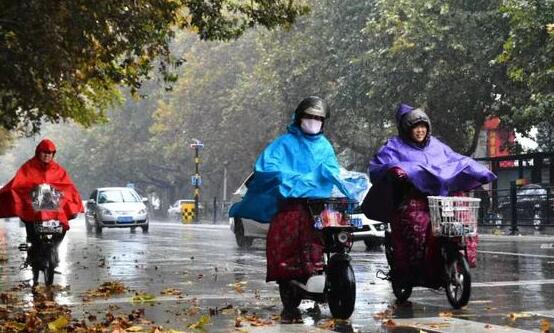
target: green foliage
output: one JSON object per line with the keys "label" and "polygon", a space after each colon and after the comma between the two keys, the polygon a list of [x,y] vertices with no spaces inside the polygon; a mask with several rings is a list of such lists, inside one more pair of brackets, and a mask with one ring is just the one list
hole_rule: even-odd
{"label": "green foliage", "polygon": [[[224,167],[227,171],[229,191],[233,191],[248,174],[255,159],[266,144],[285,131],[295,107],[304,96],[318,95],[326,99],[331,107],[331,116],[325,125],[325,133],[334,144],[344,167],[364,171],[369,158],[386,139],[395,134],[394,109],[399,101],[428,107],[433,125],[433,132],[459,152],[472,153],[483,120],[489,115],[501,115],[505,123],[520,129],[530,128],[545,120],[539,127],[539,139],[546,143],[552,142],[548,120],[552,118],[551,85],[546,85],[551,57],[544,61],[548,44],[532,43],[534,34],[514,34],[515,26],[504,1],[402,0],[359,0],[348,2],[337,0],[312,0],[310,13],[297,19],[295,24],[274,30],[252,29],[236,40],[223,42],[218,39],[235,37],[250,25],[249,21],[230,19],[243,12],[232,7],[212,7],[227,14],[219,29],[210,29],[198,22],[195,29],[186,11],[182,24],[191,28],[176,35],[171,51],[188,62],[176,73],[182,78],[167,92],[153,81],[134,87],[149,98],[134,100],[132,91],[123,93],[125,103],[104,115],[110,122],[101,126],[83,130],[75,127],[52,136],[60,146],[58,158],[70,171],[85,194],[95,187],[133,182],[141,189],[154,188],[168,200],[192,197],[190,177],[194,172],[193,152],[189,145],[194,137],[206,144],[200,155],[200,173],[203,178],[201,201],[221,196]],[[516,38],[527,37],[532,48],[520,49]],[[539,13],[527,11],[528,26],[538,26],[532,17]],[[245,6],[253,2],[227,1],[230,6]],[[552,34],[548,24],[543,21],[549,39]],[[200,40],[211,34],[216,41]],[[209,9],[199,2],[197,9]],[[208,15],[201,20],[210,21]]]}
{"label": "green foliage", "polygon": [[133,0],[109,1],[74,0],[54,1],[6,0],[0,6],[0,110],[0,126],[9,129],[20,127],[33,132],[38,131],[43,120],[55,122],[72,119],[86,126],[106,120],[105,110],[120,100],[118,89],[121,85],[129,87],[134,94],[145,79],[149,79],[152,68],[157,63],[164,81],[169,84],[176,79],[173,68],[183,62],[181,55],[172,56],[169,49],[175,28],[184,28],[198,33],[201,38],[223,40],[238,37],[247,28],[259,24],[270,28],[280,24],[291,24],[297,16],[307,12],[307,6],[293,0],[282,0],[276,1],[254,0],[246,2],[211,0]]}
{"label": "green foliage", "polygon": [[392,121],[392,107],[402,101],[415,105],[425,106],[429,111],[433,125],[433,131],[456,150],[471,153],[475,148],[479,131],[485,118],[506,107],[498,97],[509,93],[510,86],[505,82],[504,66],[491,62],[498,55],[507,36],[507,23],[497,9],[501,1],[479,1],[419,0],[413,1],[379,0],[365,30],[369,46],[365,61],[369,67],[363,74],[371,84],[369,94],[371,103]]}
{"label": "green foliage", "polygon": [[14,138],[13,137],[8,131],[2,128],[0,128],[0,154],[2,154],[8,149],[12,142]]}
{"label": "green foliage", "polygon": [[525,133],[538,124],[544,124],[543,128],[554,127],[554,2],[549,0],[524,1],[520,0],[505,1],[500,11],[509,19],[510,33],[503,46],[503,52],[496,58],[497,62],[507,66],[509,78],[518,84],[521,92],[510,97],[514,103],[513,116],[515,126]]}
{"label": "green foliage", "polygon": [[536,140],[538,144],[538,150],[546,152],[554,152],[554,126],[547,122],[541,122],[537,127],[537,131]]}

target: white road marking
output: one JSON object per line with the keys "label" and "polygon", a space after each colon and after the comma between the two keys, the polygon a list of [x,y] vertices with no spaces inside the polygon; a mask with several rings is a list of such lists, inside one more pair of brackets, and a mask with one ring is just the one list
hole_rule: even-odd
{"label": "white road marking", "polygon": [[435,317],[429,317],[427,318],[397,319],[393,319],[396,326],[413,327],[427,332],[448,333],[458,333],[467,332],[476,333],[483,332],[506,333],[516,333],[531,332],[529,331],[523,330],[506,326],[502,326],[467,320],[455,318]]}
{"label": "white road marking", "polygon": [[554,318],[554,310],[545,310],[541,311],[531,311],[530,313],[534,314],[538,316],[552,318]]}
{"label": "white road marking", "polygon": [[278,325],[263,327],[248,327],[246,331],[250,333],[317,333],[330,332],[334,332],[336,331],[322,329],[317,327],[312,327],[302,324],[289,324],[285,325]]}
{"label": "white road marking", "polygon": [[492,254],[503,255],[507,255],[523,257],[542,258],[554,259],[554,255],[547,255],[535,254],[515,253],[511,252],[491,251],[484,251],[478,250],[478,253]]}
{"label": "white road marking", "polygon": [[229,224],[184,224],[180,223],[162,222],[153,222],[151,226],[155,226],[160,225],[165,227],[183,229],[227,229],[231,230]]}
{"label": "white road marking", "polygon": [[550,284],[554,284],[554,279],[541,279],[539,280],[529,280],[507,281],[484,282],[472,282],[471,287],[496,287],[517,286],[540,285]]}

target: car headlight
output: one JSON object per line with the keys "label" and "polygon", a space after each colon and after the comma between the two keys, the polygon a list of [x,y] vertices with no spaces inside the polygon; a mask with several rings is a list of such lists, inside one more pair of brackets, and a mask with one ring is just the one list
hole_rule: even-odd
{"label": "car headlight", "polygon": [[140,215],[146,214],[146,209],[140,209],[138,212],[139,216]]}
{"label": "car headlight", "polygon": [[101,211],[102,215],[112,215],[111,211],[105,208],[102,208]]}

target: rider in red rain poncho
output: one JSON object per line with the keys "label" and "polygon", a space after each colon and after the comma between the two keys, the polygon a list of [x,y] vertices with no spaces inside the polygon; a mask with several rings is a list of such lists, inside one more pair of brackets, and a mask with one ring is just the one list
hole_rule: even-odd
{"label": "rider in red rain poncho", "polygon": [[[48,220],[59,220],[63,226],[64,230],[69,230],[69,225],[68,220],[75,218],[78,213],[83,212],[83,208],[80,194],[64,168],[53,160],[56,150],[55,144],[51,140],[45,139],[40,142],[36,148],[34,157],[30,159],[21,166],[12,180],[2,188],[0,190],[0,217],[18,217],[27,225],[27,237],[32,238],[29,232],[35,228],[29,228],[30,224]],[[59,210],[55,211],[45,211],[37,212],[33,210],[32,203],[31,192],[38,184],[48,183],[59,191],[63,193]]]}

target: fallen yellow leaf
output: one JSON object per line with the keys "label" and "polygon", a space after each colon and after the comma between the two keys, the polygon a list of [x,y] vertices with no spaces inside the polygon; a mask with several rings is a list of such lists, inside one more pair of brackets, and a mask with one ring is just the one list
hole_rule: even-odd
{"label": "fallen yellow leaf", "polygon": [[551,324],[548,320],[544,319],[543,318],[540,322],[540,327],[541,333],[548,333],[550,332]]}
{"label": "fallen yellow leaf", "polygon": [[381,312],[377,312],[373,314],[373,318],[376,320],[382,320],[391,318],[393,313],[392,309],[386,309],[386,310]]}
{"label": "fallen yellow leaf", "polygon": [[243,293],[244,291],[244,287],[246,286],[247,282],[248,281],[240,281],[233,284],[228,284],[238,293]]}
{"label": "fallen yellow leaf", "polygon": [[138,293],[132,298],[132,302],[138,303],[139,302],[151,302],[155,301],[156,298],[153,295],[145,293]]}
{"label": "fallen yellow leaf", "polygon": [[64,316],[60,316],[55,320],[49,323],[48,322],[48,326],[49,330],[55,332],[60,330],[64,328],[69,324],[69,320],[68,318]]}
{"label": "fallen yellow leaf", "polygon": [[173,288],[167,288],[162,291],[161,292],[162,295],[175,295],[175,296],[183,294],[181,293],[183,292],[179,289]]}
{"label": "fallen yellow leaf", "polygon": [[450,327],[450,323],[438,322],[436,323],[427,323],[426,326],[428,326],[433,329],[439,329],[448,328]]}
{"label": "fallen yellow leaf", "polygon": [[388,328],[395,327],[396,325],[396,323],[391,319],[388,320],[383,322],[382,324],[383,326]]}
{"label": "fallen yellow leaf", "polygon": [[336,325],[335,320],[331,319],[330,320],[326,320],[318,324],[318,326],[319,328],[332,330],[335,329]]}
{"label": "fallen yellow leaf", "polygon": [[195,329],[200,329],[204,328],[205,325],[209,323],[210,320],[208,315],[202,315],[197,322],[189,325],[188,328]]}
{"label": "fallen yellow leaf", "polygon": [[522,318],[529,318],[533,316],[533,314],[526,312],[521,312],[517,313],[513,312],[515,313],[511,313],[507,316],[512,320],[516,320]]}

